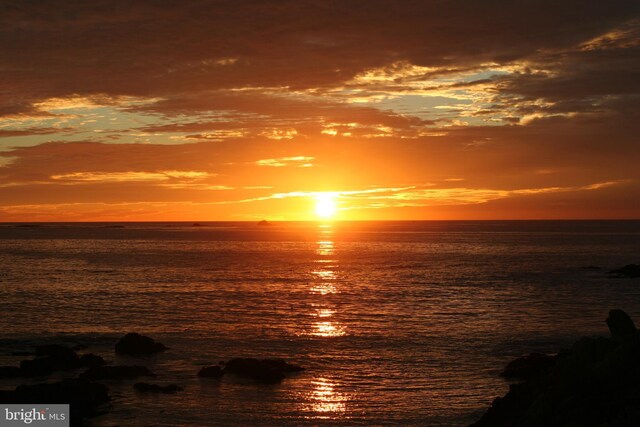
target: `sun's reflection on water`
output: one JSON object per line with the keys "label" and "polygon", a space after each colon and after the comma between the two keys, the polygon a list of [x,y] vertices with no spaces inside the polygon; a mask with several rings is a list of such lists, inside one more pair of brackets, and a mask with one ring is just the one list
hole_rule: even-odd
{"label": "sun's reflection on water", "polygon": [[312,388],[311,392],[308,397],[310,402],[310,409],[317,414],[317,418],[330,418],[336,415],[341,414],[346,412],[346,402],[349,400],[347,396],[336,391],[336,383],[328,378],[319,377],[315,379],[311,382]]}
{"label": "sun's reflection on water", "polygon": [[346,328],[334,319],[330,319],[337,313],[331,304],[332,300],[327,298],[331,295],[339,293],[339,278],[337,270],[339,266],[338,261],[335,257],[335,247],[333,237],[333,231],[330,225],[324,224],[319,226],[319,237],[316,243],[317,244],[316,253],[317,257],[314,261],[321,268],[315,268],[310,272],[314,278],[313,282],[310,288],[310,293],[317,295],[314,305],[315,312],[310,314],[317,319],[312,325],[311,335],[324,338],[342,336],[346,334]]}
{"label": "sun's reflection on water", "polygon": [[[334,245],[333,241],[329,240],[321,240],[317,242],[318,246],[316,250],[316,254],[320,256],[329,256],[334,254]],[[322,233],[326,233],[326,229]]]}
{"label": "sun's reflection on water", "polygon": [[314,325],[316,329],[314,335],[322,337],[333,337],[342,336],[346,334],[344,328],[340,324],[336,322],[326,321],[321,321],[323,322],[318,322]]}

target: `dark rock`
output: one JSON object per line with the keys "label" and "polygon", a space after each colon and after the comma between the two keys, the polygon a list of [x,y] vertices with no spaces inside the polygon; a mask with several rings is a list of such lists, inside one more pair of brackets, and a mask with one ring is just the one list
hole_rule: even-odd
{"label": "dark rock", "polygon": [[272,224],[266,220],[262,220],[257,223],[258,226],[269,226]]}
{"label": "dark rock", "polygon": [[102,366],[106,364],[106,361],[100,356],[90,353],[89,354],[85,354],[80,357],[79,362],[80,366],[87,367]]}
{"label": "dark rock", "polygon": [[618,269],[610,270],[608,273],[620,278],[624,277],[629,278],[636,278],[640,277],[640,265],[634,264],[630,264]]}
{"label": "dark rock", "polygon": [[79,357],[72,349],[59,345],[49,345],[37,346],[35,350],[36,356],[43,356],[47,357],[55,370],[67,370],[76,368],[80,366]]}
{"label": "dark rock", "polygon": [[163,386],[155,384],[141,382],[134,384],[134,388],[136,391],[150,393],[175,394],[176,392],[185,390],[184,388],[174,384]]}
{"label": "dark rock", "polygon": [[282,359],[262,359],[261,362],[263,364],[270,367],[272,369],[285,373],[300,372],[306,369],[298,365],[288,363]]}
{"label": "dark rock", "polygon": [[31,360],[22,360],[20,363],[20,367],[21,375],[25,377],[33,377],[48,376],[56,370],[53,362],[51,358],[46,357],[44,358],[38,358]]}
{"label": "dark rock", "polygon": [[62,371],[75,369],[80,367],[80,359],[74,351],[66,347],[58,345],[45,345],[36,347],[35,356],[42,356],[31,360],[24,360],[20,362],[20,367],[22,376],[29,377],[34,377],[50,375],[53,371]]}
{"label": "dark rock", "polygon": [[496,399],[484,415],[472,426],[479,427],[547,426],[623,426],[640,425],[640,340],[628,338],[637,336],[631,333],[633,324],[626,314],[614,309],[610,315],[613,338],[582,338],[573,345],[570,351],[559,355],[554,366],[531,375],[527,381],[512,385],[505,396]]}
{"label": "dark rock", "polygon": [[85,372],[80,375],[80,378],[91,380],[116,380],[136,378],[142,376],[154,377],[157,375],[154,374],[145,367],[141,366],[92,366]]}
{"label": "dark rock", "polygon": [[140,355],[149,355],[163,351],[167,349],[167,347],[149,337],[135,333],[128,333],[118,341],[115,347],[115,351],[117,354]]}
{"label": "dark rock", "polygon": [[19,367],[11,366],[0,366],[0,378],[13,378],[18,377],[22,375],[21,370]]}
{"label": "dark rock", "polygon": [[55,344],[50,344],[48,345],[41,345],[35,347],[35,355],[40,357],[45,356],[58,356],[67,357],[75,355],[75,352],[69,348],[61,345]]}
{"label": "dark rock", "polygon": [[109,401],[108,388],[103,385],[79,379],[68,379],[60,382],[34,385],[23,385],[19,386],[13,391],[6,391],[0,392],[0,402],[7,404],[70,404],[71,425],[82,425],[82,418],[85,418],[97,415],[96,409],[100,405]]}
{"label": "dark rock", "polygon": [[220,366],[207,366],[209,367],[204,367],[198,372],[198,376],[200,377],[213,378],[218,378],[222,377],[224,373]]}
{"label": "dark rock", "polygon": [[500,375],[507,378],[512,378],[527,379],[539,375],[542,371],[547,370],[554,366],[558,358],[558,355],[549,355],[538,353],[532,353],[529,355],[520,357],[508,363]]}
{"label": "dark rock", "polygon": [[623,339],[630,336],[634,336],[637,334],[637,330],[631,318],[623,311],[619,309],[614,309],[609,312],[609,316],[606,320],[607,325],[611,334],[614,339]]}
{"label": "dark rock", "polygon": [[304,370],[301,367],[287,363],[283,360],[279,359],[264,359],[260,360],[253,358],[236,358],[227,362],[224,369],[224,373],[230,373],[244,377],[248,377],[260,383],[271,384],[280,383],[285,377],[285,373],[294,372]]}

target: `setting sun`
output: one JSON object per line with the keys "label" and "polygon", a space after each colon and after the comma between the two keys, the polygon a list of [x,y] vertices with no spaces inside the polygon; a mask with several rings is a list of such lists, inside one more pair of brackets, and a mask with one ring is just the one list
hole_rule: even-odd
{"label": "setting sun", "polygon": [[315,209],[317,216],[326,219],[330,218],[334,216],[337,210],[335,199],[335,195],[331,193],[323,193],[316,195],[316,202]]}

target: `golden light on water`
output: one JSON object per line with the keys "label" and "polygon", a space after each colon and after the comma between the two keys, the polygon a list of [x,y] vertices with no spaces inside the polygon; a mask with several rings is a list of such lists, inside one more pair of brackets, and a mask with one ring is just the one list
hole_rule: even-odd
{"label": "golden light on water", "polygon": [[323,322],[318,322],[314,325],[316,329],[314,335],[322,337],[333,337],[344,336],[346,333],[344,327],[340,326],[337,322],[325,321],[321,321]]}
{"label": "golden light on water", "polygon": [[309,397],[311,401],[311,410],[320,414],[321,418],[329,417],[337,414],[346,412],[346,402],[349,400],[347,396],[335,390],[336,383],[327,378],[320,377],[312,381],[312,390]]}
{"label": "golden light on water", "polygon": [[319,237],[317,243],[316,253],[317,257],[314,262],[319,263],[321,268],[316,268],[310,271],[313,281],[310,292],[317,295],[317,301],[315,311],[310,314],[318,319],[312,325],[311,335],[324,338],[336,337],[346,335],[346,328],[339,322],[331,318],[337,313],[328,296],[339,294],[339,288],[340,282],[338,274],[338,260],[334,258],[334,250],[333,231],[332,227],[326,224],[319,225]]}

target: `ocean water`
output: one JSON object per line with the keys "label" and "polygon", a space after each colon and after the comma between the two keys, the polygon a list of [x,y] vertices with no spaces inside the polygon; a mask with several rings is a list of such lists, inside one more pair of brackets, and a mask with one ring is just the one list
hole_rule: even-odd
{"label": "ocean water", "polygon": [[[207,425],[391,425],[462,426],[478,418],[496,396],[505,393],[509,385],[497,375],[509,359],[533,351],[555,351],[581,336],[607,334],[605,319],[610,308],[622,308],[640,322],[640,280],[608,278],[607,270],[640,261],[640,221],[551,221],[439,222],[283,223],[261,226],[251,223],[164,223],[0,225],[0,365],[15,364],[22,358],[10,354],[43,343],[82,344],[116,364],[146,364],[159,376],[151,382],[181,384],[186,390],[175,395],[148,396],[134,392],[131,381],[108,383],[112,400],[106,412],[90,421],[93,426],[140,425],[160,426]],[[197,378],[199,368],[235,357],[280,357],[308,368],[278,385],[259,385],[229,376],[219,380]],[[112,348],[119,337],[131,331],[147,334],[166,344],[171,350],[145,360],[115,356]],[[15,382],[2,380],[0,388],[15,388]]]}

